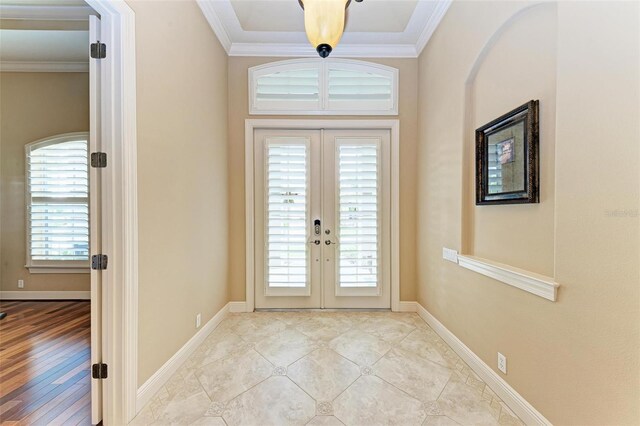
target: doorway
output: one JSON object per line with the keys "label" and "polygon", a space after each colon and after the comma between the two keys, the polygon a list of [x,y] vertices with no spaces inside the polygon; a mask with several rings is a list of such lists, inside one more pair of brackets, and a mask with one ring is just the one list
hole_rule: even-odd
{"label": "doorway", "polygon": [[323,123],[306,122],[308,128],[256,128],[252,130],[251,150],[252,184],[252,256],[247,262],[254,265],[253,287],[246,295],[255,294],[255,309],[391,309],[397,282],[394,278],[394,215],[393,166],[393,126],[368,126],[366,121],[327,121]]}

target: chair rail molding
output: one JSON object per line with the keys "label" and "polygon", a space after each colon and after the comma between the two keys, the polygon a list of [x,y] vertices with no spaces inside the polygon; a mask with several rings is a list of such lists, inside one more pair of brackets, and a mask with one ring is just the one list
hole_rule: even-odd
{"label": "chair rail molding", "polygon": [[551,301],[556,301],[559,284],[552,278],[517,268],[469,255],[458,255],[458,264],[462,267],[473,271],[533,294]]}

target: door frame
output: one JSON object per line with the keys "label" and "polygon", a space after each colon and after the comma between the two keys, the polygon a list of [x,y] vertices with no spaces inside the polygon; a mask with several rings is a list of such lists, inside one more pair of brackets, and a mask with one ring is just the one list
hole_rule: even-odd
{"label": "door frame", "polygon": [[108,166],[101,171],[103,196],[102,215],[103,226],[102,243],[103,254],[109,255],[109,267],[103,273],[102,285],[105,289],[102,307],[104,312],[102,328],[103,336],[103,362],[108,364],[108,378],[103,380],[103,424],[128,424],[136,414],[137,379],[138,281],[138,239],[136,93],[135,16],[133,11],[124,0],[84,0],[101,16],[101,41],[107,45],[107,57],[101,60],[101,83],[99,88],[101,96],[102,151],[108,154]]}
{"label": "door frame", "polygon": [[255,226],[254,219],[255,215],[254,160],[254,133],[255,129],[312,130],[322,129],[341,130],[390,130],[391,156],[391,266],[391,310],[395,312],[400,311],[400,276],[399,237],[400,226],[399,209],[400,203],[399,186],[399,120],[395,119],[387,120],[379,120],[371,119],[367,120],[295,119],[245,119],[245,239],[246,285],[245,308],[246,312],[253,312],[255,308]]}

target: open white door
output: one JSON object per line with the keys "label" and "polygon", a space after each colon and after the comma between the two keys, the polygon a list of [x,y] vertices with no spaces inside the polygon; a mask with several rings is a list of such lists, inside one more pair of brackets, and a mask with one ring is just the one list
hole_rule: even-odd
{"label": "open white door", "polygon": [[[102,356],[102,270],[91,269],[91,365],[103,363]],[[100,60],[90,58],[89,74],[90,78],[90,123],[89,152],[93,153],[101,151],[101,99]],[[90,167],[90,189],[89,193],[90,205],[90,254],[98,254],[102,252],[101,181],[100,168]],[[102,380],[91,379],[91,412],[92,424],[96,425],[102,421]],[[100,21],[98,17],[91,15],[90,20],[90,43],[96,43],[100,38]]]}

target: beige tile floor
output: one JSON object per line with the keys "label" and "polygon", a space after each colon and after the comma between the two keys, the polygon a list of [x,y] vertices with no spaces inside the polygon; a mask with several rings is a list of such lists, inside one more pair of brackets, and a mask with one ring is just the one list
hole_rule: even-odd
{"label": "beige tile floor", "polygon": [[523,424],[516,416],[417,314],[381,312],[266,312],[247,314],[234,314],[224,320],[137,416],[131,424],[260,426],[279,425],[322,425],[372,426],[381,425],[470,425]]}

